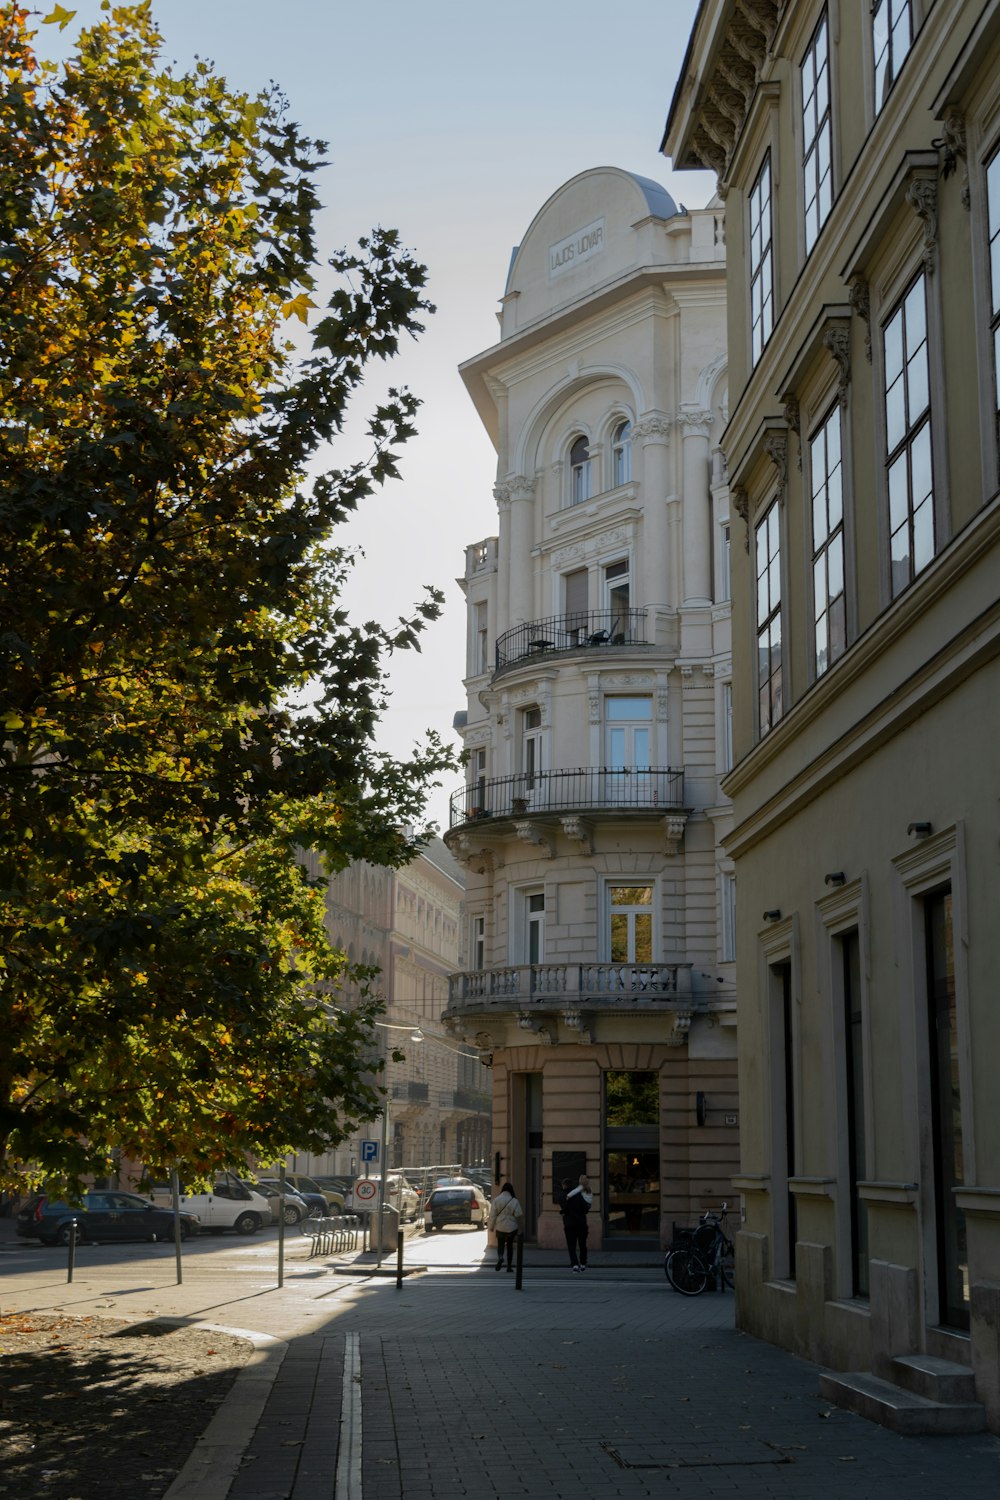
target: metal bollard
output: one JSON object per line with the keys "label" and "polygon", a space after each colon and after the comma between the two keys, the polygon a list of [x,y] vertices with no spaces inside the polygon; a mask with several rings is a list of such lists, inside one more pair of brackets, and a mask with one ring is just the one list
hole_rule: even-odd
{"label": "metal bollard", "polygon": [[404,1231],[400,1228],[397,1233],[397,1261],[396,1284],[397,1289],[401,1289],[403,1281],[403,1263],[404,1241]]}
{"label": "metal bollard", "polygon": [[74,1217],[70,1222],[70,1234],[68,1245],[67,1282],[70,1283],[73,1281],[77,1238],[77,1222]]}
{"label": "metal bollard", "polygon": [[524,1244],[523,1233],[519,1232],[517,1236],[516,1247],[516,1265],[515,1290],[519,1291],[522,1289],[523,1275],[523,1256]]}

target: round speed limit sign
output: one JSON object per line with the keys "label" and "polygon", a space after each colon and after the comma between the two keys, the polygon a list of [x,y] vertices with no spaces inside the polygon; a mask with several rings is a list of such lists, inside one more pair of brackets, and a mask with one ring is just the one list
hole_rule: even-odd
{"label": "round speed limit sign", "polygon": [[362,1203],[367,1203],[374,1202],[377,1196],[378,1186],[374,1180],[364,1179],[356,1183],[354,1192],[356,1200]]}

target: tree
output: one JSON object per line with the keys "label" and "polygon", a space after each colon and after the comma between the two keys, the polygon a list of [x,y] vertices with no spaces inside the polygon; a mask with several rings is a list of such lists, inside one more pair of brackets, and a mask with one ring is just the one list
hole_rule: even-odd
{"label": "tree", "polygon": [[[0,466],[0,1025],[0,1159],[9,1182],[34,1169],[72,1181],[105,1168],[115,1150],[158,1166],[179,1159],[201,1172],[250,1153],[262,1159],[338,1141],[379,1106],[370,1066],[373,1000],[348,1013],[332,1004],[346,964],[324,932],[322,890],[309,882],[297,851],[317,848],[332,869],[358,858],[399,865],[418,850],[426,790],[452,757],[433,734],[402,763],[375,749],[387,652],[414,646],[441,599],[432,589],[395,630],[350,623],[338,600],[349,558],[332,543],[337,523],[387,478],[397,476],[397,447],[413,434],[414,396],[394,390],[369,420],[370,457],[306,478],[337,434],[368,366],[420,331],[425,270],[383,229],[329,261],[336,283],[325,310],[316,307],[315,185],[324,147],[301,136],[276,90],[254,98],[234,91],[203,61],[184,74],[162,66],[149,3],[110,8],[61,67],[38,59],[24,5],[0,4]],[[312,319],[310,349],[298,354],[287,331]],[[57,6],[47,20],[65,25],[73,14]]]}

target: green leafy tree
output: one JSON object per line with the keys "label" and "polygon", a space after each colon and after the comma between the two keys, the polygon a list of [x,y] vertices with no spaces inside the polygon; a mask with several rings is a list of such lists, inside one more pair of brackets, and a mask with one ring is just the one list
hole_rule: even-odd
{"label": "green leafy tree", "polygon": [[[270,1161],[286,1150],[334,1144],[379,1106],[370,1057],[374,1001],[347,1012],[334,1004],[345,966],[323,929],[323,890],[308,880],[297,851],[313,847],[336,869],[357,858],[399,865],[419,847],[426,791],[452,758],[433,734],[404,762],[377,752],[374,735],[385,700],[385,654],[414,645],[441,600],[432,589],[395,630],[349,622],[339,600],[348,558],[331,543],[338,522],[396,470],[398,446],[413,434],[414,396],[394,390],[369,420],[369,457],[310,478],[372,361],[390,358],[427,310],[424,270],[383,230],[329,261],[334,289],[324,309],[317,306],[316,179],[324,150],[288,121],[280,94],[241,95],[201,61],[184,73],[163,66],[149,4],[110,8],[59,67],[38,58],[25,6],[0,4],[0,938],[0,1162],[8,1182],[36,1169],[72,1180],[106,1166],[114,1151],[160,1166],[178,1159],[200,1172],[249,1153]],[[311,346],[301,354],[288,338],[296,319],[309,325]],[[46,19],[63,27],[73,14],[58,6]]]}

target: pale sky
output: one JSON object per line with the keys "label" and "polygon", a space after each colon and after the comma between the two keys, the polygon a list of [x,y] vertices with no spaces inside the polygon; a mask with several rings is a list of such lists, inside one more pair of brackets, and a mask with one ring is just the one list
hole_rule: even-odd
{"label": "pale sky", "polygon": [[[453,714],[464,707],[465,619],[463,594],[455,581],[464,569],[464,546],[496,533],[496,456],[456,371],[459,364],[497,341],[496,313],[512,252],[540,207],[565,181],[592,167],[614,165],[654,179],[689,207],[705,205],[716,185],[708,173],[673,174],[657,149],[697,8],[697,0],[634,0],[621,11],[597,0],[510,0],[491,6],[476,0],[369,0],[366,6],[331,0],[153,0],[153,11],[165,35],[165,57],[184,65],[196,54],[210,58],[235,87],[254,91],[275,79],[289,100],[289,114],[312,136],[329,142],[328,165],[321,177],[320,254],[351,244],[376,224],[395,228],[430,271],[428,295],[438,308],[423,337],[357,397],[359,420],[387,384],[406,384],[423,400],[416,437],[402,449],[401,479],[376,494],[335,540],[364,550],[346,600],[356,618],[395,622],[431,583],[447,595],[444,616],[425,634],[422,654],[400,653],[392,674],[392,698],[379,746],[403,756],[430,726],[451,740]],[[100,17],[99,0],[85,0],[61,39],[53,26],[40,26],[39,50],[55,56],[80,27]],[[429,813],[446,830],[448,795],[460,784],[458,775],[434,796]],[[49,14],[54,0],[41,0],[40,13]]]}

